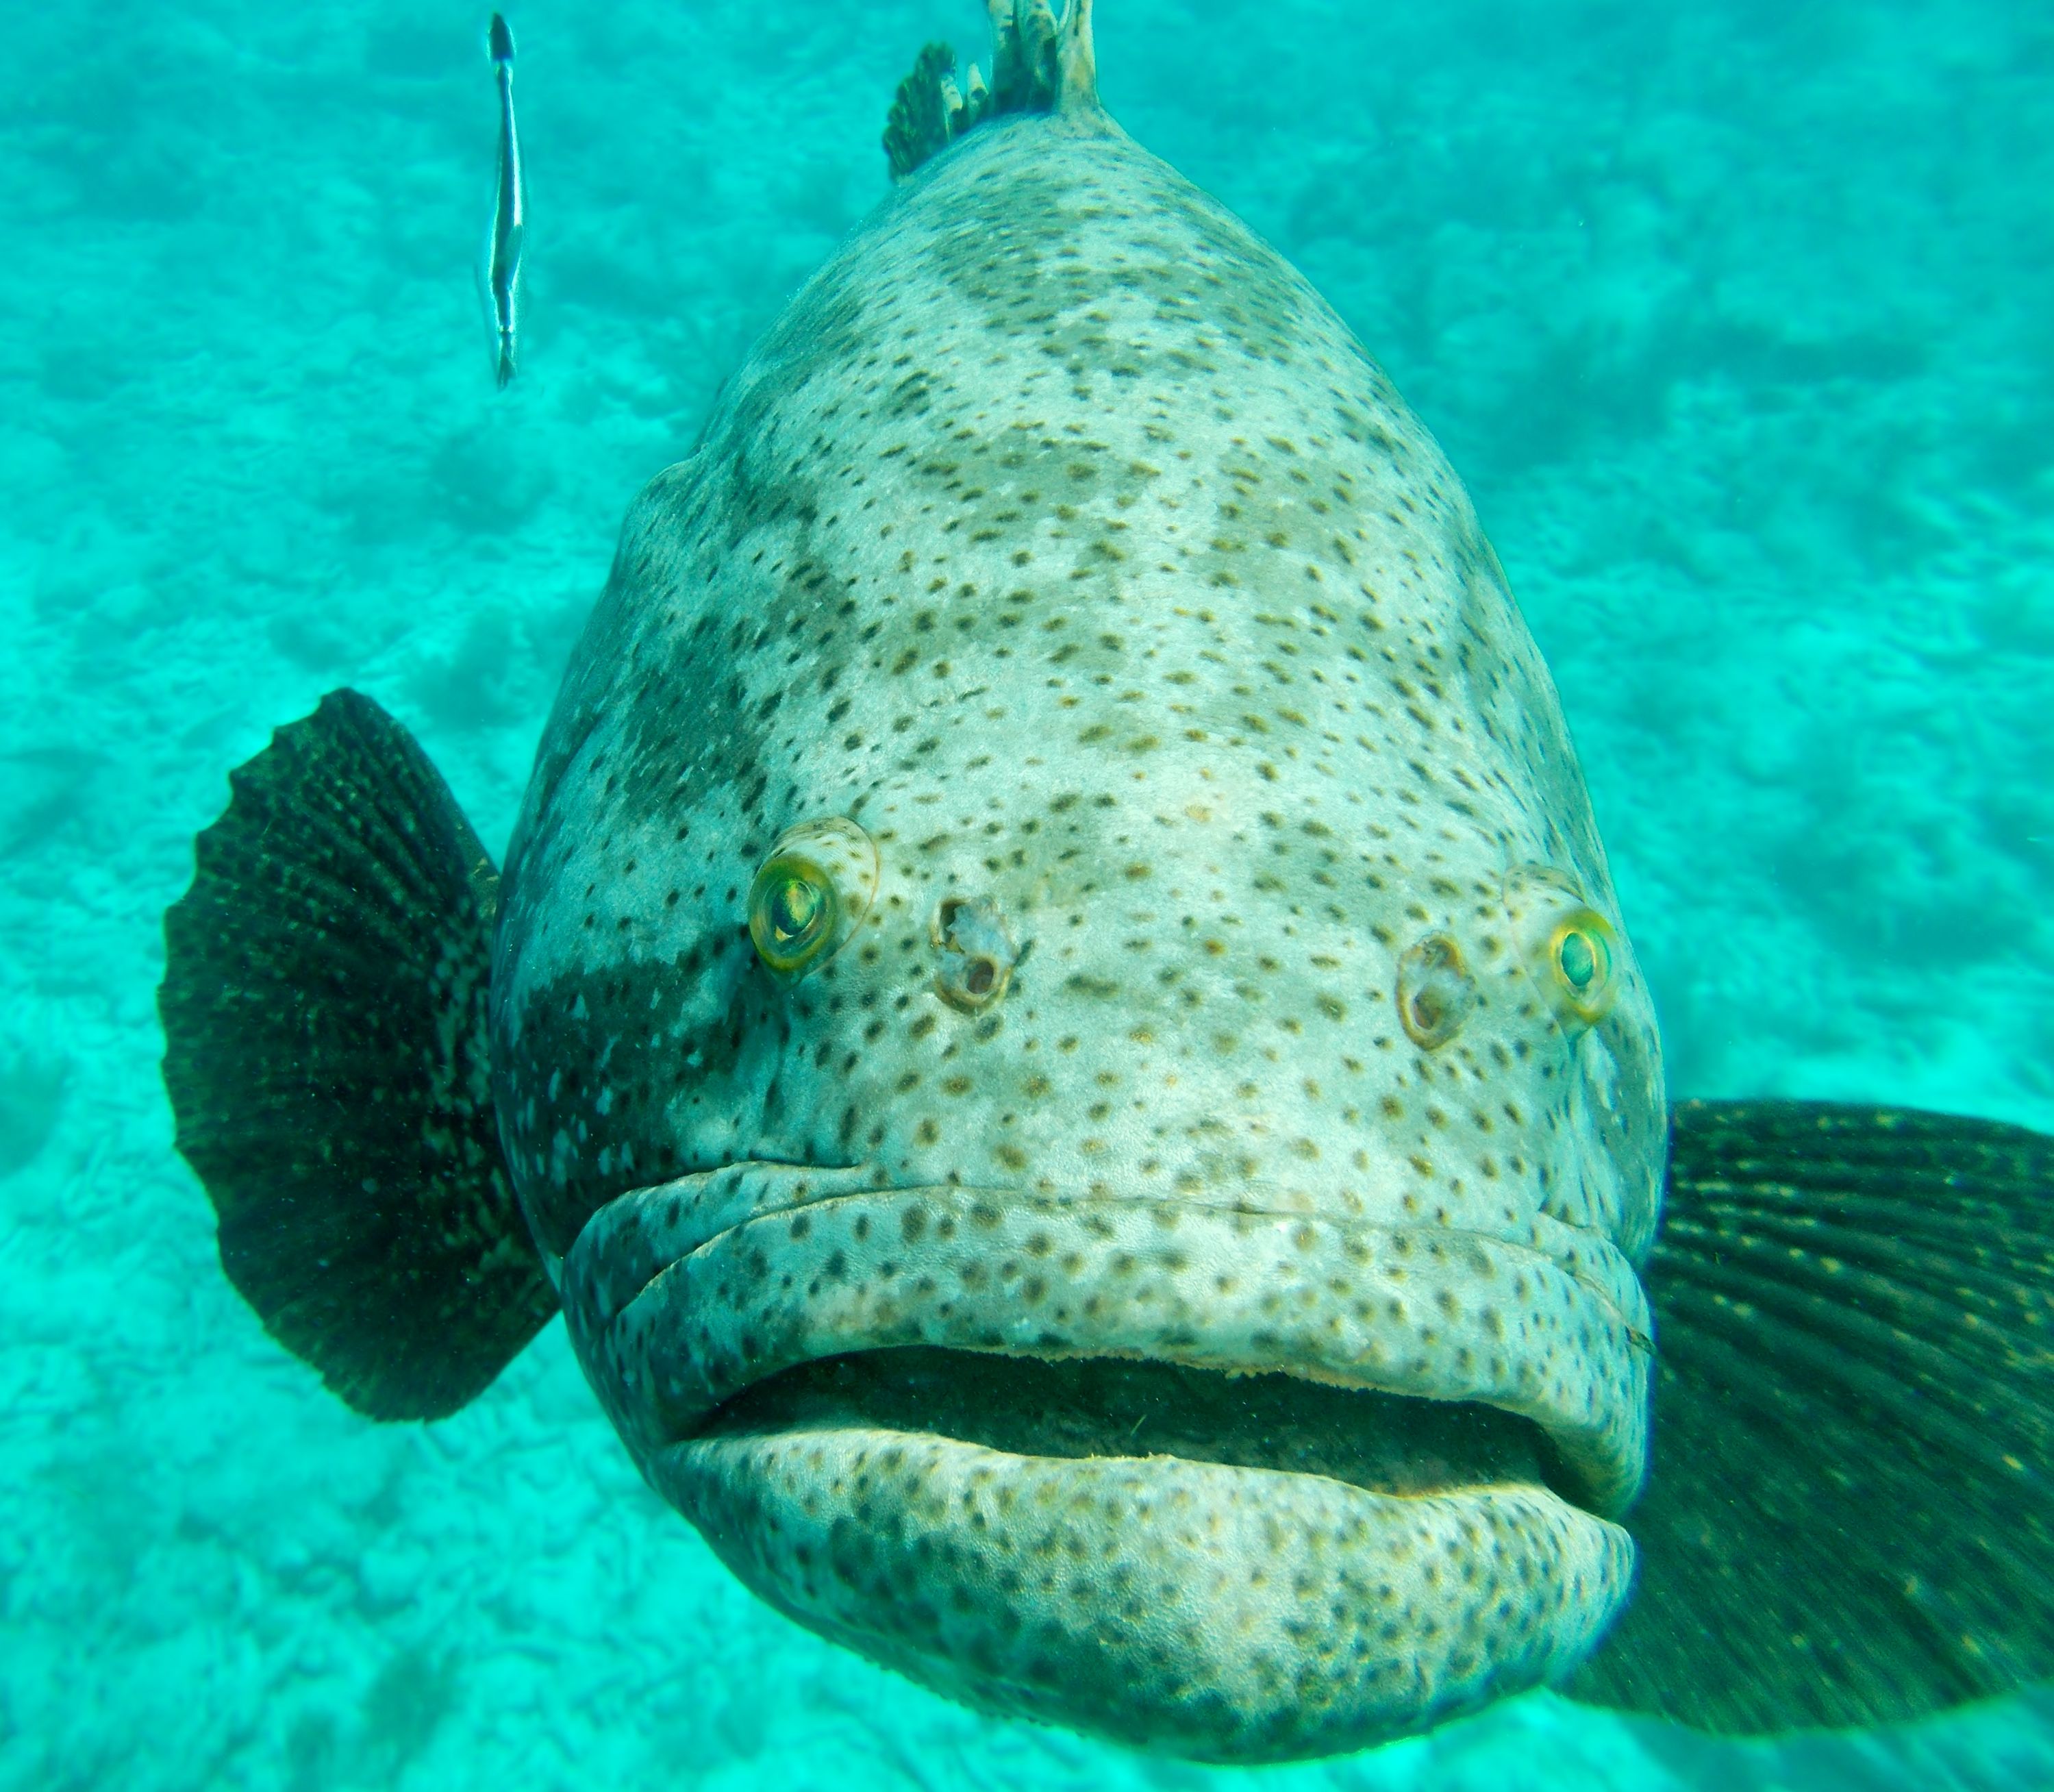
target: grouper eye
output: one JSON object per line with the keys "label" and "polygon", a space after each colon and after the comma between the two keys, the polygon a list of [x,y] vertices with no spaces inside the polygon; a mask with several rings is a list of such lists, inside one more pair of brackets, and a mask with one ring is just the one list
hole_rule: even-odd
{"label": "grouper eye", "polygon": [[1506,907],[1525,967],[1559,1023],[1573,1033],[1602,1022],[1611,1011],[1627,979],[1624,949],[1614,926],[1593,908],[1571,877],[1552,867],[1530,864],[1508,874],[1505,887]]}
{"label": "grouper eye", "polygon": [[1581,1021],[1594,1025],[1608,1013],[1615,994],[1614,934],[1610,924],[1592,910],[1582,909],[1559,921],[1552,931],[1548,952],[1556,997]]}
{"label": "grouper eye", "polygon": [[832,916],[834,895],[813,866],[794,864],[771,885],[765,904],[765,932],[780,953],[792,956],[809,951]]}
{"label": "grouper eye", "polygon": [[748,924],[753,942],[765,966],[781,983],[795,983],[834,956],[860,924],[876,896],[879,861],[875,845],[857,824],[842,817],[801,823],[782,835],[754,877],[749,896]]}

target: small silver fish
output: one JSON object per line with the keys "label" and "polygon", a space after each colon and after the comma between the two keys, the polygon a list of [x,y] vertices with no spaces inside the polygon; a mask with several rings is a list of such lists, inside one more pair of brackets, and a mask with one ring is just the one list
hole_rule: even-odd
{"label": "small silver fish", "polygon": [[495,69],[500,112],[495,202],[486,276],[494,328],[497,385],[503,390],[516,374],[517,295],[525,227],[525,192],[513,96],[513,65],[515,52],[512,33],[502,15],[494,14],[488,30],[489,54]]}

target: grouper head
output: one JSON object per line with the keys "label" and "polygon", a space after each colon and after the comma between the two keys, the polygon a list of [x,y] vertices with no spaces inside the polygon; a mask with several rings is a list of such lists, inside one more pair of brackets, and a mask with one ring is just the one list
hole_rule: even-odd
{"label": "grouper head", "polygon": [[794,301],[729,386],[695,451],[642,494],[553,716],[506,872],[490,1002],[501,1136],[586,1370],[646,1475],[746,1582],[797,1621],[961,1699],[1199,1759],[1267,1759],[1362,1746],[1560,1675],[1586,1653],[1626,1593],[1633,1546],[1615,1523],[1643,1475],[1651,1325],[1637,1272],[1658,1219],[1665,1115],[1655,1026],[1552,683],[1455,475],[1344,325],[1277,254],[1085,103],[987,122],[924,163]]}

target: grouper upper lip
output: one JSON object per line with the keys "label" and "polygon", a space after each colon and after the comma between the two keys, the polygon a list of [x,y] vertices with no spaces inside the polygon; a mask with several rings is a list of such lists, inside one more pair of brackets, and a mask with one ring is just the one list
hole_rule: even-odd
{"label": "grouper upper lip", "polygon": [[895,1187],[874,1167],[817,1169],[746,1162],[620,1195],[591,1217],[563,1262],[561,1294],[574,1342],[622,1429],[647,1451],[685,1439],[742,1391],[796,1365],[854,1352],[921,1345],[1039,1358],[1129,1357],[1239,1373],[1277,1372],[1345,1387],[1496,1407],[1538,1424],[1580,1483],[1579,1503],[1608,1515],[1630,1502],[1642,1474],[1651,1319],[1633,1266],[1604,1239],[1539,1214],[1518,1239],[1430,1225],[1403,1227],[1160,1198],[1056,1197],[997,1187]]}

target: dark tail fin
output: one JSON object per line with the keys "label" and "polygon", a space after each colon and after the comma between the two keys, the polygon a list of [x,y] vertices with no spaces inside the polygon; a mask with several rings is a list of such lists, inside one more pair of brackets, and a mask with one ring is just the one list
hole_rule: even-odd
{"label": "dark tail fin", "polygon": [[488,31],[488,49],[490,59],[495,64],[510,63],[514,58],[515,50],[510,29],[502,15],[496,13],[490,18]]}
{"label": "dark tail fin", "polygon": [[198,838],[194,884],[166,916],[167,970],[159,996],[177,1144],[214,1202],[223,1269],[272,1333],[356,1409],[376,1419],[433,1418],[456,1411],[483,1389],[555,1311],[557,1302],[514,1200],[500,1153],[490,1087],[486,1006],[497,874],[439,776],[407,732],[366,697],[342,690],[233,774],[229,810]]}
{"label": "dark tail fin", "polygon": [[1648,1277],[1658,1324],[1653,1450],[1647,1492],[1625,1521],[1641,1547],[1640,1579],[1631,1603],[1599,1654],[1568,1685],[1572,1695],[1732,1733],[1867,1724],[1920,1715],[2054,1675],[2054,1140],[2016,1127],[1917,1112],[1778,1102],[1690,1102],[1674,1109],[1667,1213]]}

